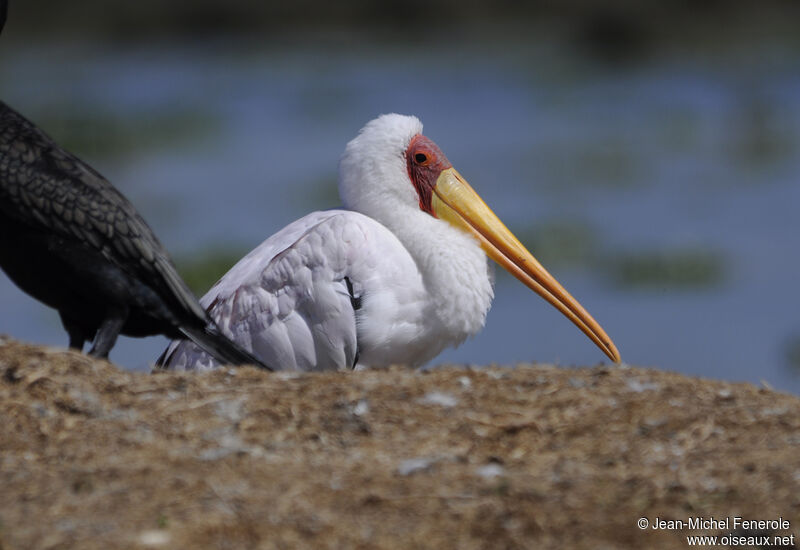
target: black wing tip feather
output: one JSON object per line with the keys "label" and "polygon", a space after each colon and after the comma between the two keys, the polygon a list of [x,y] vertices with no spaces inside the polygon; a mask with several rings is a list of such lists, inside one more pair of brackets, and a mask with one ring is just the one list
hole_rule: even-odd
{"label": "black wing tip feather", "polygon": [[167,362],[170,360],[171,354],[169,354],[170,348],[172,346],[167,346],[160,356],[158,358],[155,363],[155,370],[157,371],[162,370],[166,370],[167,366]]}
{"label": "black wing tip feather", "polygon": [[0,0],[0,33],[1,33],[5,24],[7,18],[8,2],[7,0]]}
{"label": "black wing tip feather", "polygon": [[[275,371],[269,366],[224,335],[213,322],[200,329],[182,327],[181,330],[196,344],[222,364],[238,366],[251,365],[267,371]],[[166,352],[158,359],[157,364],[163,368],[165,363],[168,359]]]}

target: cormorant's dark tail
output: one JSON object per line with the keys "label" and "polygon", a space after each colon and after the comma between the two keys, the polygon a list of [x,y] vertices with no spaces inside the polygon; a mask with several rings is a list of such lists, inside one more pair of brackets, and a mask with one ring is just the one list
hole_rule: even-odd
{"label": "cormorant's dark tail", "polygon": [[0,33],[1,33],[6,21],[7,16],[8,0],[0,0]]}
{"label": "cormorant's dark tail", "polygon": [[[227,365],[252,365],[268,371],[273,371],[274,369],[266,365],[260,360],[224,335],[213,321],[202,328],[184,326],[179,329],[197,345],[221,363]],[[165,356],[159,358],[158,363],[161,363]]]}

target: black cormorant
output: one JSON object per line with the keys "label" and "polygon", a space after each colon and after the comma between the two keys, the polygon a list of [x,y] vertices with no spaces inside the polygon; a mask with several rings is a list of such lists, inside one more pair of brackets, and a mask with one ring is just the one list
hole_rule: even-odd
{"label": "black cormorant", "polygon": [[[138,336],[163,334],[171,338],[188,337],[223,363],[264,365],[249,353],[223,335],[178,274],[166,250],[130,202],[108,181],[85,163],[63,149],[32,123],[0,101],[0,266],[22,290],[57,310],[68,333],[70,347],[82,349],[85,341],[94,341],[89,354],[106,358],[119,334]],[[0,15],[6,1],[0,0]]]}

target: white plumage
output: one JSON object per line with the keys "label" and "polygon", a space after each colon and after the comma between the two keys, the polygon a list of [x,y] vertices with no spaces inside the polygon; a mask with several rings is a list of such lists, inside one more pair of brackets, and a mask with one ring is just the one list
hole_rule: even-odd
{"label": "white plumage", "polygon": [[[389,114],[369,122],[347,146],[340,163],[339,190],[345,209],[311,213],[280,230],[237,263],[201,300],[224,333],[276,370],[312,370],[347,369],[359,366],[381,367],[399,363],[417,366],[429,361],[446,347],[457,345],[481,329],[493,297],[491,270],[480,241],[466,229],[435,215],[436,207],[423,209],[419,181],[412,182],[409,148],[415,137],[422,135],[422,125],[416,117]],[[175,370],[208,369],[218,365],[211,357],[189,341],[173,341],[162,357],[164,367]],[[428,155],[440,155],[444,167],[450,167],[442,152],[436,148],[421,149]]]}

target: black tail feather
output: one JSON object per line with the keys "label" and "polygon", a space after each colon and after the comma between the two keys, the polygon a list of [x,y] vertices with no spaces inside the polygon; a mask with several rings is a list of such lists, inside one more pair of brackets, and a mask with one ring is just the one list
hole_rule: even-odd
{"label": "black tail feather", "polygon": [[[188,327],[181,327],[181,331],[196,344],[222,364],[239,366],[244,365],[252,365],[268,371],[274,371],[274,369],[266,365],[251,353],[247,351],[224,335],[213,321],[202,328]],[[161,362],[163,357],[158,359]]]}

